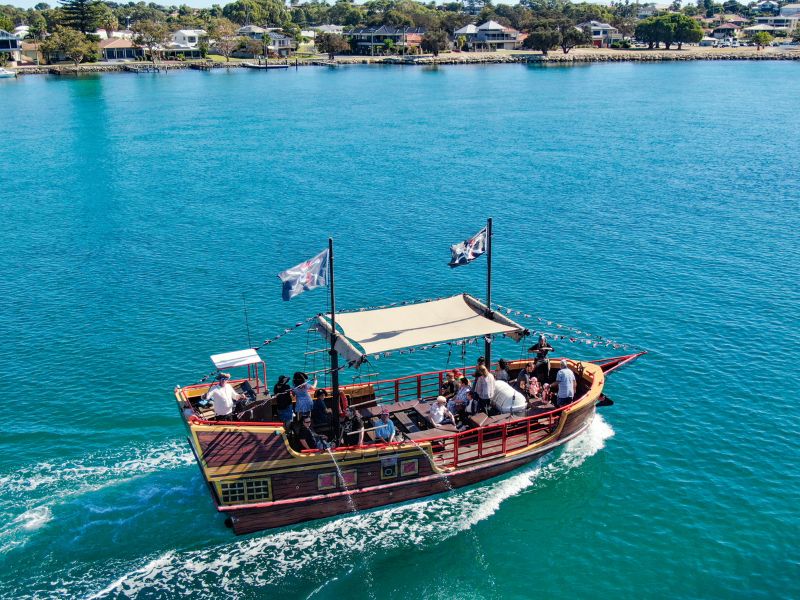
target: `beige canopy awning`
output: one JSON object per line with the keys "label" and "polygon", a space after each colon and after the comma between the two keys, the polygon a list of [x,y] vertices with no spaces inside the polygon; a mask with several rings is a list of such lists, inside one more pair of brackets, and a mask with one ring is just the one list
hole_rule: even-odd
{"label": "beige canopy awning", "polygon": [[[519,340],[525,328],[496,312],[488,318],[486,306],[467,294],[461,294],[450,298],[389,308],[336,314],[336,324],[343,334],[338,336],[336,350],[348,361],[360,362],[364,356],[398,349],[466,338],[496,334],[503,334]],[[317,326],[325,338],[329,340],[331,331],[330,314],[317,317]]]}

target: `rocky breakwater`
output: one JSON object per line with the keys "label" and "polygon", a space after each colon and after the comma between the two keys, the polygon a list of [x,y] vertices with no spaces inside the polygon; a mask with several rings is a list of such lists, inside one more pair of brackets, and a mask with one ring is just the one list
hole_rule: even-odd
{"label": "rocky breakwater", "polygon": [[538,55],[529,55],[519,58],[524,62],[531,62],[565,64],[608,62],[659,62],[723,60],[741,61],[745,60],[800,60],[800,52],[790,52],[777,50],[771,51],[758,51],[754,48],[747,48],[742,51],[726,52],[722,50],[711,49],[707,51],[698,50],[646,51],[627,50],[596,52],[578,52],[566,54],[553,52],[546,56]]}

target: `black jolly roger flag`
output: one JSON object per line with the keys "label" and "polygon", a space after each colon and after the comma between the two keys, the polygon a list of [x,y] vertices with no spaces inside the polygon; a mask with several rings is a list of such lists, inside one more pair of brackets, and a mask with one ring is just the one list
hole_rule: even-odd
{"label": "black jolly roger flag", "polygon": [[459,266],[468,264],[486,252],[487,238],[487,228],[484,227],[472,237],[460,243],[451,246],[451,252],[452,256],[449,265],[452,268]]}

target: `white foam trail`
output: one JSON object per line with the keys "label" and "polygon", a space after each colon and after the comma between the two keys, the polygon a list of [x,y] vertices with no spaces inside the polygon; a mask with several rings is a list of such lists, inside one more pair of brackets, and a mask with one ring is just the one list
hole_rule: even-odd
{"label": "white foam trail", "polygon": [[222,592],[236,596],[255,586],[275,585],[291,574],[323,581],[359,565],[363,551],[436,544],[492,516],[504,501],[537,483],[549,480],[579,466],[588,458],[604,447],[605,441],[614,434],[613,429],[598,415],[585,433],[567,444],[557,458],[538,463],[498,482],[404,505],[339,518],[322,523],[194,551],[170,551],[156,558],[149,558],[141,568],[130,571],[88,597],[94,599],[115,595],[134,597],[143,592],[173,594],[203,591],[218,594]]}
{"label": "white foam trail", "polygon": [[[25,543],[26,537],[52,520],[52,507],[63,500],[124,482],[146,474],[187,465],[193,461],[193,456],[184,441],[172,440],[157,446],[133,446],[116,450],[113,454],[96,454],[85,457],[82,462],[68,461],[60,465],[42,463],[32,466],[22,467],[14,473],[0,476],[0,487],[4,496],[0,503],[0,517],[6,524],[0,527],[0,555],[5,553]],[[18,509],[24,509],[23,513],[13,516]]]}
{"label": "white foam trail", "polygon": [[27,511],[20,515],[12,521],[13,524],[17,524],[24,530],[30,531],[38,529],[44,525],[52,519],[52,512],[49,507],[42,506]]}
{"label": "white foam trail", "polygon": [[113,454],[95,454],[84,457],[80,462],[72,461],[56,464],[45,462],[30,466],[24,466],[12,473],[0,476],[0,486],[5,491],[17,494],[21,493],[40,492],[48,495],[54,490],[76,485],[95,485],[99,483],[108,482],[165,469],[174,468],[192,462],[193,457],[185,441],[173,440],[159,446],[132,446],[116,450]]}

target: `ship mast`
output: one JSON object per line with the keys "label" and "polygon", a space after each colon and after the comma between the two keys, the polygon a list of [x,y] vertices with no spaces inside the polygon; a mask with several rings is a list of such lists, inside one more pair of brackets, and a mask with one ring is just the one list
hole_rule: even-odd
{"label": "ship mast", "polygon": [[[491,300],[492,252],[492,219],[490,216],[487,220],[487,274],[486,317],[491,318],[493,314],[491,307]],[[485,348],[484,355],[486,367],[491,371],[491,337],[486,335],[485,342]]]}
{"label": "ship mast", "polygon": [[329,279],[330,301],[331,329],[330,341],[331,345],[329,350],[331,375],[332,395],[332,404],[333,428],[337,441],[338,439],[340,418],[339,409],[339,382],[338,353],[335,346],[337,341],[336,324],[335,290],[334,281],[334,259],[333,238],[329,238]]}

